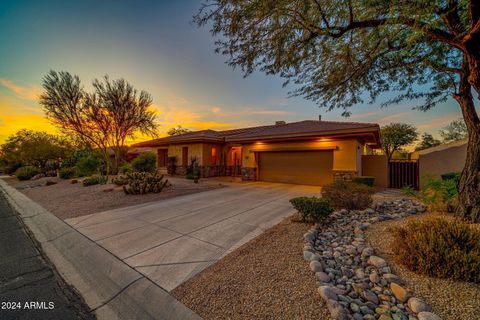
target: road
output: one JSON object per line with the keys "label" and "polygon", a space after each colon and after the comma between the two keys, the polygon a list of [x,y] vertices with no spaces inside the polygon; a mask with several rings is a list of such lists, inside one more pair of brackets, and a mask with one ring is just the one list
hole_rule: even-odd
{"label": "road", "polygon": [[46,319],[95,319],[95,317],[75,291],[63,281],[42,254],[38,245],[29,235],[15,213],[8,204],[5,198],[0,194],[0,315],[0,319],[33,319],[37,320]]}

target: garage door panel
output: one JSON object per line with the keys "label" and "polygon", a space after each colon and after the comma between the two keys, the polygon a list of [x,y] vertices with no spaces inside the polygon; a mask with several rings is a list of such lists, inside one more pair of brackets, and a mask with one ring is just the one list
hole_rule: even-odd
{"label": "garage door panel", "polygon": [[314,185],[325,185],[331,183],[333,180],[332,170],[333,166],[333,151],[291,151],[289,152],[263,152],[259,153],[259,180],[265,181]]}

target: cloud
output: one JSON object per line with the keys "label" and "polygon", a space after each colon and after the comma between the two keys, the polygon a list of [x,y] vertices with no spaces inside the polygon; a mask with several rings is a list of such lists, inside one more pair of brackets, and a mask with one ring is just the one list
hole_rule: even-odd
{"label": "cloud", "polygon": [[447,125],[454,120],[457,120],[459,116],[458,114],[448,114],[450,115],[445,115],[443,116],[430,119],[428,123],[421,124],[417,126],[419,130],[426,130],[426,131],[434,129],[439,129],[446,126]]}
{"label": "cloud", "polygon": [[28,87],[23,87],[16,84],[12,81],[7,79],[1,78],[0,79],[0,85],[1,85],[7,89],[17,97],[27,100],[37,101],[39,96],[41,93],[41,89],[36,86]]}
{"label": "cloud", "polygon": [[403,120],[407,118],[412,112],[408,111],[410,112],[402,112],[389,115],[382,117],[375,121],[382,125],[384,124],[388,124],[392,122],[395,122]]}
{"label": "cloud", "polygon": [[213,107],[212,109],[211,107],[211,112],[213,113],[217,113],[216,114],[221,112],[221,108],[219,107]]}

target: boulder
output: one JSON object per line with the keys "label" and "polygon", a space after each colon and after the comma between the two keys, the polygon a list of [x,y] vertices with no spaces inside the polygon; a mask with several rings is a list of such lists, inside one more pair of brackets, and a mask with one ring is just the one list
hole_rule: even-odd
{"label": "boulder", "polygon": [[382,277],[386,280],[391,283],[396,283],[400,285],[404,285],[406,283],[401,278],[391,273],[384,273]]}
{"label": "boulder", "polygon": [[366,291],[363,291],[362,295],[364,299],[371,302],[375,304],[378,304],[379,302],[379,300],[376,294],[369,290],[364,290]]}
{"label": "boulder", "polygon": [[437,315],[431,312],[423,311],[419,313],[418,312],[417,318],[418,316],[418,320],[441,320],[441,318]]}
{"label": "boulder", "polygon": [[403,303],[404,302],[406,302],[409,296],[409,295],[406,289],[399,285],[395,283],[391,283],[390,286],[390,288],[392,292],[396,299]]}
{"label": "boulder", "polygon": [[323,300],[327,301],[332,300],[337,301],[338,299],[338,298],[337,294],[333,291],[332,287],[328,286],[320,286],[317,290]]}
{"label": "boulder", "polygon": [[315,275],[318,280],[322,282],[330,282],[331,280],[331,279],[326,273],[322,272],[316,272]]}
{"label": "boulder", "polygon": [[409,299],[408,300],[408,307],[415,313],[419,313],[425,311],[431,311],[431,307],[425,302],[422,300],[418,298],[413,297]]}
{"label": "boulder", "polygon": [[368,264],[372,265],[378,268],[382,268],[387,266],[387,264],[385,260],[377,256],[372,256],[374,255],[370,256],[368,260]]}
{"label": "boulder", "polygon": [[312,272],[316,273],[319,272],[323,272],[323,268],[320,262],[315,260],[310,262],[309,266],[312,271]]}

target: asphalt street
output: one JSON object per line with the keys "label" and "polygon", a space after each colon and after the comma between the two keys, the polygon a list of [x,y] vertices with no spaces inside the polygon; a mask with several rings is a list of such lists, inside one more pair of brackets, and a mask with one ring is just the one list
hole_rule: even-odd
{"label": "asphalt street", "polygon": [[93,314],[74,290],[64,282],[47,260],[42,254],[39,247],[26,231],[23,225],[4,197],[0,194],[0,319],[92,319],[96,319]]}

